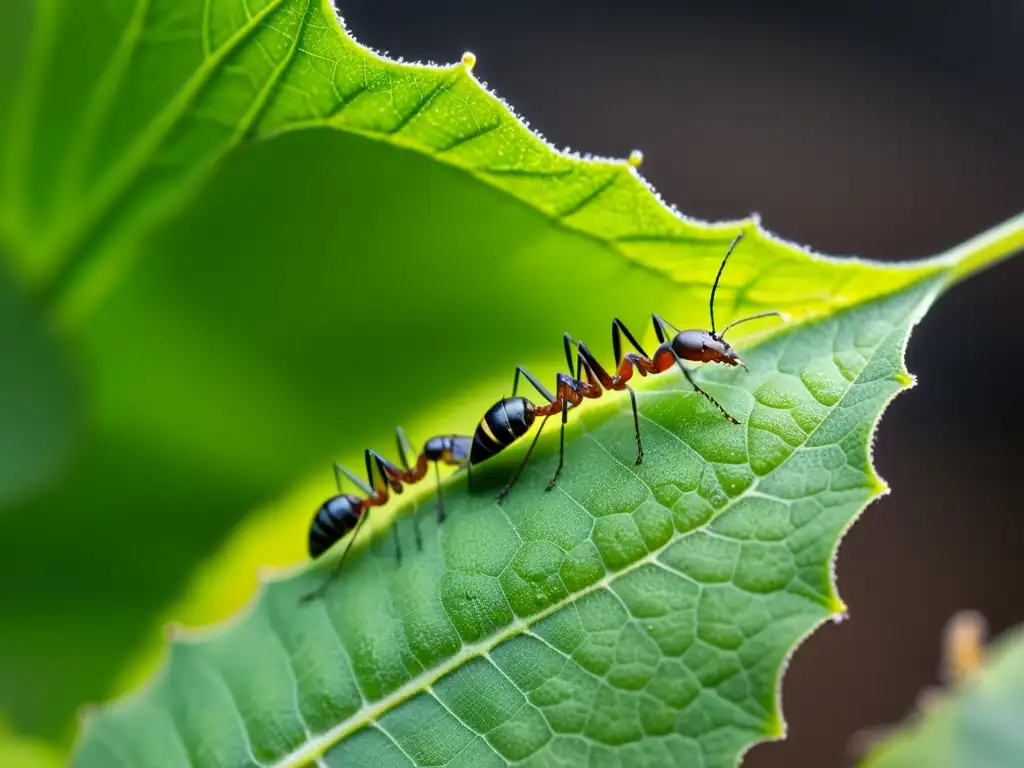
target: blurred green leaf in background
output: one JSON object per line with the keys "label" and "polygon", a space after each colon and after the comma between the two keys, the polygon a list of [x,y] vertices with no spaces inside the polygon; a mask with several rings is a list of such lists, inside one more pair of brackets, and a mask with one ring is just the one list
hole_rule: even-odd
{"label": "blurred green leaf in background", "polygon": [[969,647],[975,640],[969,637],[959,641],[955,636],[958,624],[969,625],[979,619],[966,614],[951,621],[954,643],[965,643],[967,647],[953,649],[954,665],[958,653],[967,657],[965,666],[945,690],[927,692],[923,708],[899,728],[891,729],[860,765],[864,768],[916,768],[921,765],[939,768],[957,768],[964,766],[983,768],[1015,768],[1020,765],[1024,754],[1024,731],[1020,728],[1024,720],[1024,631],[1019,627],[1006,632],[987,648]]}
{"label": "blurred green leaf in background", "polygon": [[28,496],[66,468],[81,430],[78,396],[70,367],[50,329],[11,282],[6,263],[0,263],[0,353],[3,359],[3,368],[0,376],[0,514]]}
{"label": "blurred green leaf in background", "polygon": [[[707,290],[728,240],[747,221],[712,226],[681,218],[665,208],[627,162],[588,160],[557,153],[526,129],[471,76],[470,59],[451,67],[406,66],[378,58],[346,37],[329,3],[306,0],[9,0],[0,9],[0,249],[10,284],[0,283],[0,356],[19,361],[18,374],[0,377],[0,457],[14,455],[25,465],[0,476],[0,707],[14,729],[68,744],[73,713],[81,702],[108,698],[131,660],[144,652],[168,606],[253,509],[277,508],[266,564],[296,562],[311,507],[284,502],[314,471],[365,446],[390,444],[390,429],[414,421],[420,433],[468,430],[517,361],[548,378],[558,364],[560,332],[571,329],[578,338],[605,339],[611,316],[638,327],[653,309],[681,325],[704,325]],[[859,305],[951,269],[959,278],[1020,247],[1022,222],[1016,220],[958,254],[896,268],[866,262],[822,260],[758,231],[731,264],[719,294],[723,315],[774,308],[788,311],[796,323]],[[239,604],[246,589],[228,599],[205,598],[210,615]],[[38,451],[21,451],[30,417]]]}

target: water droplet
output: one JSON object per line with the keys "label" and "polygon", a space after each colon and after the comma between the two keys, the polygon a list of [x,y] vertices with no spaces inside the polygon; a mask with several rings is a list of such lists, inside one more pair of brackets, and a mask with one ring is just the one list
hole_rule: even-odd
{"label": "water droplet", "polygon": [[631,152],[628,158],[628,163],[631,167],[636,168],[642,164],[644,157],[642,151],[635,149],[631,151]]}
{"label": "water droplet", "polygon": [[462,56],[461,60],[463,64],[468,70],[472,70],[476,63],[477,59],[475,54],[467,51]]}

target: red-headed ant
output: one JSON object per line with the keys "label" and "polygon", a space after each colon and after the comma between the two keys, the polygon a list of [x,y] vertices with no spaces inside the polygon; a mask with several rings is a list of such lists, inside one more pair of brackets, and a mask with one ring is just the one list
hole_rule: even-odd
{"label": "red-headed ant", "polygon": [[[636,464],[642,463],[643,453],[635,391],[628,384],[636,371],[642,376],[662,373],[677,365],[693,388],[721,411],[724,417],[733,424],[740,423],[713,397],[696,383],[693,374],[682,361],[746,366],[724,338],[726,332],[740,323],[770,316],[785,317],[778,311],[762,312],[734,321],[719,332],[715,328],[714,303],[718,285],[728,259],[743,236],[742,231],[733,240],[720,266],[711,290],[709,307],[711,330],[680,330],[654,313],[651,317],[660,346],[649,356],[623,322],[616,318],[611,325],[616,374],[610,375],[583,342],[577,342],[566,332],[563,341],[568,367],[573,369],[571,346],[577,346],[576,378],[559,372],[554,396],[520,365],[516,368],[512,396],[496,403],[487,412],[474,433],[469,464],[474,465],[502,451],[527,432],[538,415],[545,417],[512,480],[497,494],[500,502],[519,478],[549,417],[560,411],[562,415],[559,462],[546,490],[553,490],[564,463],[564,433],[569,408],[579,405],[584,398],[598,398],[607,390],[626,390],[630,394],[637,446]],[[537,406],[527,399],[515,396],[521,373],[549,403]],[[622,354],[622,335],[626,338],[635,351]],[[676,334],[670,337],[669,328]]]}

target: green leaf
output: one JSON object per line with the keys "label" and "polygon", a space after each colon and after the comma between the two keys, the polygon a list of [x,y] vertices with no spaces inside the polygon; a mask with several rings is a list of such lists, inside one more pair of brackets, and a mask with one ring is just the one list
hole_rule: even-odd
{"label": "green leaf", "polygon": [[80,435],[80,406],[70,369],[55,338],[43,325],[12,284],[0,260],[0,358],[3,362],[3,372],[0,376],[0,457],[0,513],[19,500],[38,490],[65,469]]}
{"label": "green leaf", "polygon": [[[627,162],[586,160],[557,153],[530,132],[461,65],[439,69],[384,61],[346,37],[329,4],[299,0],[109,1],[40,0],[22,89],[13,109],[0,109],[0,137],[4,138],[0,236],[21,289],[63,334],[86,381],[89,434],[67,482],[0,516],[0,581],[24,586],[0,593],[0,614],[20,631],[0,636],[0,703],[22,730],[59,734],[79,701],[103,696],[119,667],[200,560],[215,551],[244,513],[267,503],[334,456],[385,442],[393,425],[428,411],[438,432],[455,428],[448,405],[476,382],[497,380],[521,360],[547,378],[558,363],[557,333],[567,329],[588,340],[604,337],[612,314],[638,326],[653,308],[682,325],[705,323],[706,291],[726,244],[745,222],[710,225],[681,218],[663,206]],[[788,310],[796,320],[821,316],[948,274],[949,258],[901,266],[808,258],[803,250],[758,231],[748,237],[723,281],[720,312],[730,317],[770,307]],[[969,272],[1013,251],[1023,236],[1020,220],[996,237],[994,253],[976,247]]]}
{"label": "green leaf", "polygon": [[1024,717],[1024,631],[1019,629],[1005,633],[992,647],[988,659],[976,677],[942,698],[919,720],[889,738],[862,763],[864,768],[916,768],[923,765],[932,768],[1015,768],[1024,763],[1024,733],[1020,730]]}
{"label": "green leaf", "polygon": [[[49,324],[36,315],[12,279],[9,254],[0,236],[0,362],[0,492],[0,515],[14,502],[34,492],[65,469],[80,432],[78,406],[72,374]],[[11,0],[0,5],[0,189],[7,176],[3,172],[9,157],[2,151],[10,124],[2,116],[10,113],[17,81],[22,67],[31,19],[29,3],[22,0]],[[5,211],[0,205],[0,235]]]}
{"label": "green leaf", "polygon": [[54,747],[41,741],[23,737],[11,732],[6,726],[4,722],[0,720],[0,765],[22,768],[56,768],[67,763],[62,758],[60,751]]}
{"label": "green leaf", "polygon": [[[301,128],[327,127],[425,154],[503,192],[537,212],[528,235],[548,235],[568,230],[656,271],[679,278],[702,294],[705,288],[679,272],[683,252],[688,270],[699,257],[717,261],[727,234],[671,214],[624,163],[586,160],[557,153],[510,115],[507,107],[479,86],[466,62],[450,67],[409,66],[381,59],[346,37],[328,0],[282,0],[157,3],[120,1],[103,5],[52,0],[40,5],[35,56],[49,66],[28,82],[13,121],[5,234],[17,247],[14,260],[28,284],[70,322],[79,322],[121,277],[135,241],[158,221],[166,219],[208,179],[217,161],[243,142]],[[742,292],[738,300],[756,304],[769,291],[772,301],[805,313],[855,301],[874,292],[875,270],[805,261],[792,249],[769,278],[761,271],[756,293]],[[908,284],[913,272],[885,272],[893,287]],[[54,56],[73,40],[76,56]],[[359,177],[359,161],[351,157],[350,181]],[[82,44],[82,28],[90,29],[89,43]]]}
{"label": "green leaf", "polygon": [[[441,528],[433,522],[431,503],[401,509],[395,525],[406,556],[398,565],[389,535],[364,541],[324,601],[301,606],[298,598],[324,578],[321,567],[266,585],[253,609],[237,622],[210,635],[173,640],[166,669],[143,694],[107,709],[89,725],[75,765],[132,765],[146,757],[152,765],[205,764],[342,765],[533,764],[584,764],[593,759],[730,767],[751,744],[783,734],[776,693],[781,666],[795,643],[823,620],[843,613],[829,574],[838,538],[866,503],[884,489],[869,465],[868,446],[873,425],[885,404],[909,381],[901,362],[906,337],[943,283],[939,276],[823,320],[792,324],[744,353],[751,371],[705,371],[708,389],[745,423],[731,426],[700,396],[682,389],[676,376],[660,376],[638,392],[647,459],[636,467],[632,425],[623,397],[581,409],[566,446],[566,469],[555,494],[542,491],[556,459],[552,439],[504,506],[495,505],[493,493],[512,461],[488,473],[491,489],[469,494],[461,481],[445,490],[450,516]],[[414,528],[423,530],[424,551],[415,552]]]}

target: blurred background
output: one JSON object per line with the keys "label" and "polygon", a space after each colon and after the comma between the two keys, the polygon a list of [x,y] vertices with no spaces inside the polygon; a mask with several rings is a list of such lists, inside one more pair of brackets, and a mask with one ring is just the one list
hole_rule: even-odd
{"label": "blurred background", "polygon": [[[626,156],[634,147],[644,152],[643,174],[667,200],[689,215],[707,219],[736,218],[757,210],[770,230],[824,252],[898,260],[934,255],[1024,209],[1023,64],[1018,50],[1024,5],[1002,0],[938,1],[928,4],[856,2],[764,4],[751,0],[606,3],[574,0],[499,4],[440,0],[427,4],[405,0],[351,0],[340,7],[348,26],[361,42],[407,60],[455,61],[465,49],[479,56],[475,72],[553,143],[597,155]],[[871,506],[843,542],[838,563],[839,589],[851,612],[847,621],[820,629],[797,651],[783,685],[788,741],[755,747],[744,766],[846,766],[848,740],[859,729],[900,720],[920,690],[935,681],[941,628],[955,610],[975,607],[987,616],[994,633],[1024,620],[1023,507],[1013,476],[1024,460],[1024,418],[1019,397],[1024,364],[1020,311],[1024,285],[1024,259],[1016,259],[959,287],[936,305],[911,341],[907,365],[922,384],[894,402],[881,424],[874,461],[893,493]],[[0,703],[8,720],[27,732],[61,739],[67,712],[49,712],[10,664],[0,682]],[[240,520],[221,516],[201,533],[211,554]],[[52,565],[58,577],[94,579],[112,567],[93,552],[88,574],[69,574]],[[0,523],[3,546],[10,550],[27,532],[9,519]],[[22,572],[0,570],[8,603],[29,610],[12,596]],[[109,690],[86,675],[78,688],[99,699]],[[144,597],[169,602],[177,597],[165,584]],[[75,611],[73,587],[61,609]],[[74,635],[63,643],[89,643],[91,638]],[[126,458],[124,478],[132,477],[132,459]],[[119,621],[115,605],[103,622]],[[131,655],[112,647],[111,658]]]}

